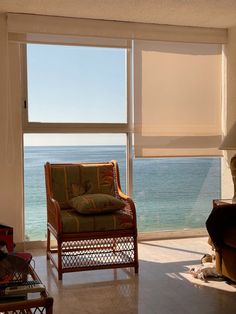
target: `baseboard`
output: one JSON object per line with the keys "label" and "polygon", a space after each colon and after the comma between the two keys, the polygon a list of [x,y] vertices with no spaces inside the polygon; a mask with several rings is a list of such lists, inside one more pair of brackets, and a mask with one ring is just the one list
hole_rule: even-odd
{"label": "baseboard", "polygon": [[196,237],[200,237],[207,236],[208,234],[205,228],[199,228],[197,229],[188,229],[178,230],[162,231],[146,232],[142,232],[138,233],[138,241],[142,241],[146,240],[146,241],[150,240],[169,239],[188,238]]}
{"label": "baseboard", "polygon": [[[146,232],[142,232],[138,233],[138,241],[158,240],[163,239],[173,239],[184,238],[199,237],[208,236],[206,229],[202,228],[198,228],[200,229],[187,229],[171,231],[162,231]],[[34,249],[46,249],[46,240],[41,240],[43,241],[29,241],[18,243],[16,243],[16,251],[26,251]],[[56,241],[51,242],[56,245]]]}

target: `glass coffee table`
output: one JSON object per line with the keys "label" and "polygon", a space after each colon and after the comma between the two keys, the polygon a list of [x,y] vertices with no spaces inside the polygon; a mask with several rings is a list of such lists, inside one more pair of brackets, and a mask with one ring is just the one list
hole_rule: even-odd
{"label": "glass coffee table", "polygon": [[[9,296],[0,296],[0,313],[10,314],[30,314],[28,313],[41,314],[45,313],[48,314],[53,314],[53,298],[49,296],[49,295],[46,289],[44,289],[40,292],[32,292],[29,287],[36,287],[36,285],[41,286],[42,282],[35,271],[30,264],[28,273],[24,279],[24,283],[25,282],[29,283],[25,290],[21,293]],[[20,280],[18,279],[8,283],[11,290],[16,287],[16,282]],[[21,285],[19,285],[20,289],[22,289]]]}

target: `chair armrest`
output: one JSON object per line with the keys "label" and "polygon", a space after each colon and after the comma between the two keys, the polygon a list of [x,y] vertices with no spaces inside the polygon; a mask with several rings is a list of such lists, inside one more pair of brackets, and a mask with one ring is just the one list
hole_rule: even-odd
{"label": "chair armrest", "polygon": [[127,212],[132,215],[136,226],[136,209],[135,205],[133,201],[129,196],[125,194],[120,190],[118,190],[118,194],[119,198],[125,202],[127,204],[125,208],[123,209]]}
{"label": "chair armrest", "polygon": [[47,197],[47,220],[48,224],[52,226],[58,234],[62,232],[62,225],[60,212],[61,210],[59,204],[56,200],[51,197]]}

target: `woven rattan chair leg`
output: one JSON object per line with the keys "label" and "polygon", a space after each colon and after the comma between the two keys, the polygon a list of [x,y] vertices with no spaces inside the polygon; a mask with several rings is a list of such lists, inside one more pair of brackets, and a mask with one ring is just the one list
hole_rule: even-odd
{"label": "woven rattan chair leg", "polygon": [[49,258],[50,246],[50,232],[48,228],[47,230],[47,253],[46,251],[47,255],[46,253],[47,260],[51,259]]}
{"label": "woven rattan chair leg", "polygon": [[62,245],[61,241],[58,241],[58,279],[61,280],[62,280]]}
{"label": "woven rattan chair leg", "polygon": [[135,273],[138,274],[139,265],[138,260],[138,249],[137,234],[134,239],[134,252],[135,268]]}

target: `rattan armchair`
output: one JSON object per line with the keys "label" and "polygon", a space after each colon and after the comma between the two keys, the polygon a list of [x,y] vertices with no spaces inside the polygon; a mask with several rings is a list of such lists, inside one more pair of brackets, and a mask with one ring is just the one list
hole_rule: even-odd
{"label": "rattan armchair", "polygon": [[[116,160],[111,162],[95,163],[51,164],[47,162],[45,165],[45,171],[47,202],[47,257],[54,265],[58,272],[58,279],[61,280],[63,273],[89,270],[113,268],[126,267],[133,267],[138,274],[137,228],[136,219],[136,211],[135,206],[131,198],[124,194],[121,190],[118,166]],[[70,206],[70,199],[81,193],[83,194],[90,193],[96,193],[109,194],[116,198],[125,202],[125,207],[115,212],[102,214],[84,215],[78,212]]]}

